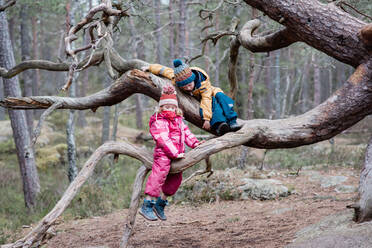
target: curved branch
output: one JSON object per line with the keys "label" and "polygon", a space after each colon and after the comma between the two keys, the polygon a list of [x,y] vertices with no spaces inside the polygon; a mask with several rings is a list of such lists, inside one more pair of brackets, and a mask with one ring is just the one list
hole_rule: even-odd
{"label": "curved branch", "polygon": [[271,18],[287,27],[290,31],[298,36],[300,40],[317,49],[342,62],[350,65],[356,68],[362,63],[366,63],[370,58],[370,54],[369,49],[358,36],[358,31],[368,23],[362,21],[343,11],[332,3],[328,4],[324,4],[317,0],[296,0],[296,4],[291,0],[243,0],[249,5],[263,12]]}
{"label": "curved branch", "polygon": [[[0,76],[4,78],[11,78],[24,71],[30,69],[38,69],[52,71],[69,71],[71,64],[67,63],[56,63],[51,61],[43,60],[30,60],[26,61],[23,61],[17,65],[12,68],[8,70],[0,66]],[[86,67],[93,65],[98,64],[102,61],[103,57],[103,51],[96,51],[92,56],[92,58],[87,57],[78,64],[77,68]]]}
{"label": "curved branch", "polygon": [[[229,96],[233,99],[235,99],[238,88],[237,76],[236,75],[238,58],[240,45],[241,45],[237,37],[232,37],[230,40],[230,52],[228,66],[229,70],[228,71],[228,77],[230,85],[230,89]],[[241,20],[235,17],[232,20],[230,27],[230,31],[233,32],[235,31],[240,21]]]}
{"label": "curved branch", "polygon": [[152,162],[152,154],[147,149],[138,147],[128,143],[122,142],[107,142],[101,146],[95,151],[84,165],[76,178],[69,186],[62,197],[55,206],[26,236],[12,244],[1,245],[1,248],[18,248],[31,247],[36,242],[41,240],[46,232],[54,223],[59,216],[60,216],[70,203],[81,187],[90,176],[98,163],[103,157],[111,153],[127,155],[141,161],[147,168],[151,168]]}
{"label": "curved branch", "polygon": [[[245,145],[258,148],[288,148],[311,144],[328,139],[338,134],[361,120],[366,116],[372,113],[372,60],[367,63],[360,65],[342,88],[337,91],[323,103],[302,115],[285,119],[273,120],[256,119],[247,121],[239,120],[240,123],[246,125],[252,130],[261,130],[254,139],[246,141]],[[0,105],[8,108],[29,109],[47,108],[57,101],[61,101],[64,104],[60,108],[69,109],[95,109],[101,106],[107,106],[115,104],[127,98],[134,93],[142,93],[158,101],[161,94],[161,89],[164,84],[169,83],[169,81],[138,70],[132,70],[123,75],[114,83],[109,87],[93,95],[79,98],[57,97],[50,96],[44,97],[7,98],[0,102]],[[178,91],[178,96],[179,104],[183,111],[186,119],[195,125],[201,128],[202,124],[199,114],[199,102],[193,98]]]}
{"label": "curved branch", "polygon": [[277,50],[288,46],[296,42],[300,39],[292,32],[287,28],[278,31],[264,36],[253,36],[254,31],[261,25],[261,21],[259,19],[255,19],[247,22],[243,27],[238,36],[239,41],[241,45],[252,52],[267,52]]}
{"label": "curved branch", "polygon": [[5,4],[1,5],[0,6],[0,12],[4,11],[8,8],[16,4],[16,0],[11,0],[7,1]]}

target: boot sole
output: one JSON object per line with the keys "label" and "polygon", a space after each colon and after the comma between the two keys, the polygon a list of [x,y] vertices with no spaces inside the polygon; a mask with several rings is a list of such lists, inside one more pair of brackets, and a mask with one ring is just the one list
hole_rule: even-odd
{"label": "boot sole", "polygon": [[155,214],[158,218],[159,219],[163,221],[166,221],[168,219],[166,218],[164,219],[160,217],[155,208],[154,211]]}
{"label": "boot sole", "polygon": [[220,137],[221,136],[229,132],[230,130],[229,126],[226,124],[221,124],[221,125],[218,130],[217,133]]}
{"label": "boot sole", "polygon": [[152,221],[156,221],[159,219],[152,219],[148,218],[144,213],[143,214],[141,210],[139,210],[139,214],[143,216],[146,220]]}

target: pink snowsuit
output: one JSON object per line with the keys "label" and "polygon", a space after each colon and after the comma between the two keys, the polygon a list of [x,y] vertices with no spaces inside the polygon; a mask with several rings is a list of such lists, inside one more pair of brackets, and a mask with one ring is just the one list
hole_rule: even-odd
{"label": "pink snowsuit", "polygon": [[147,181],[145,190],[145,194],[155,197],[159,197],[161,190],[167,196],[174,195],[178,189],[182,181],[182,172],[174,174],[168,174],[172,159],[175,159],[180,153],[184,153],[185,149],[185,142],[189,147],[193,148],[197,145],[198,141],[196,137],[191,132],[188,127],[183,121],[183,117],[177,116],[172,120],[162,112],[151,116],[149,123],[151,134],[156,143],[156,146],[154,150],[154,161],[152,167],[152,171]]}

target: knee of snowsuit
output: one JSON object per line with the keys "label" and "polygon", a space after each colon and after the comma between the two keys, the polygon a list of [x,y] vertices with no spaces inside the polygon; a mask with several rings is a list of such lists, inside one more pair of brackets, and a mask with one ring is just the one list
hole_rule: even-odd
{"label": "knee of snowsuit", "polygon": [[147,181],[144,193],[153,197],[160,197],[160,191],[162,191],[165,195],[170,196],[175,194],[179,187],[182,181],[182,172],[173,174],[168,174],[170,169],[171,161],[165,154],[163,155],[158,155],[154,156],[154,162],[152,166],[152,170],[150,175]]}
{"label": "knee of snowsuit", "polygon": [[[234,104],[234,100],[233,100],[225,94],[223,92],[219,92],[213,97],[212,98],[212,118],[210,121],[210,123],[213,129],[216,129],[219,123],[224,122],[228,123],[229,124],[232,122],[236,121],[237,117],[237,113],[233,110]],[[200,107],[200,115],[203,120],[203,111]]]}

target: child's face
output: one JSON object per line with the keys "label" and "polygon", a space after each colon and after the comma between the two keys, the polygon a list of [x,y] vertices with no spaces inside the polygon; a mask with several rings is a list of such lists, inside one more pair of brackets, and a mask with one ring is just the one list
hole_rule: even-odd
{"label": "child's face", "polygon": [[161,111],[169,111],[176,112],[177,108],[177,106],[172,104],[166,104],[164,105],[163,105],[160,107]]}
{"label": "child's face", "polygon": [[184,86],[180,87],[183,91],[190,92],[192,92],[194,88],[195,84],[193,80],[192,82]]}

